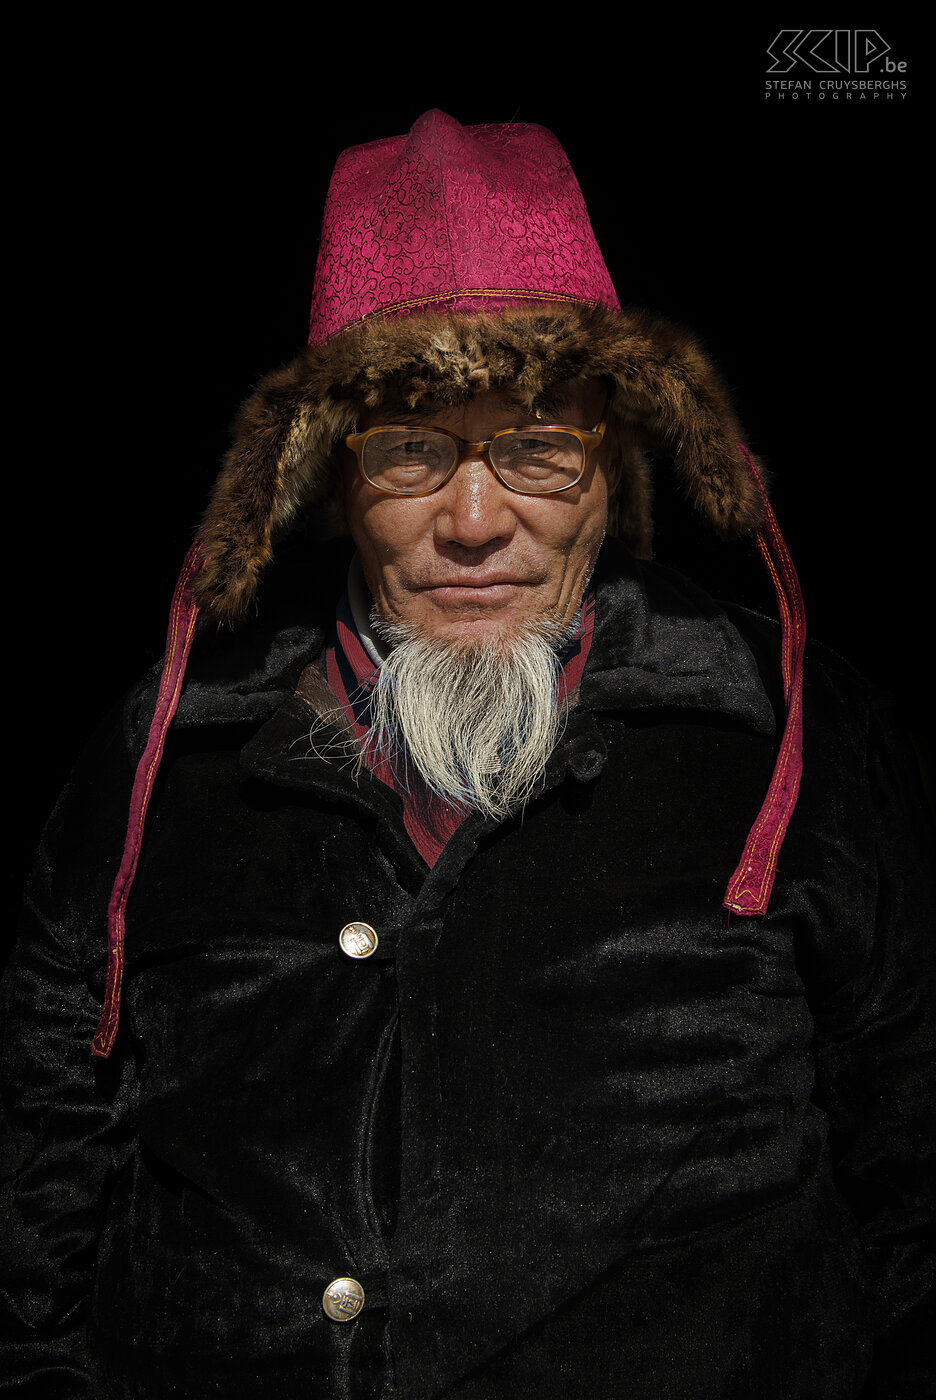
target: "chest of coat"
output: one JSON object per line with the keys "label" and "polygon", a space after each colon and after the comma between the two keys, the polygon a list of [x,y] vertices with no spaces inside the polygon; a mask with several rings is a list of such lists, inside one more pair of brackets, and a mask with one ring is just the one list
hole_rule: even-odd
{"label": "chest of coat", "polygon": [[[850,843],[831,830],[822,773],[814,764],[784,854],[770,917],[744,921],[723,911],[721,897],[769,780],[777,742],[725,717],[573,712],[540,794],[515,818],[496,826],[469,816],[429,872],[405,835],[399,798],[364,773],[308,755],[308,715],[290,701],[246,749],[192,744],[165,766],[128,915],[127,1028],[141,1068],[140,1143],[119,1231],[105,1252],[119,1275],[192,1282],[186,1306],[161,1323],[153,1345],[191,1348],[223,1319],[229,1336],[277,1331],[284,1346],[311,1347],[332,1368],[342,1332],[306,1307],[284,1311],[276,1288],[246,1304],[229,1280],[249,1268],[259,1245],[295,1298],[316,1298],[336,1275],[359,1277],[368,1296],[355,1344],[380,1351],[390,1327],[402,1393],[419,1393],[418,1374],[457,1375],[624,1264],[795,1205],[824,1152],[825,1117],[812,1100],[812,1022],[799,973],[799,949],[816,941],[822,900],[842,902],[855,873]],[[349,957],[339,933],[351,921],[370,923],[380,940],[372,957]],[[147,1306],[134,1326],[148,1338],[156,1325]]]}
{"label": "chest of coat", "polygon": [[[702,724],[634,725],[610,716],[567,735],[568,752],[591,754],[584,783],[554,763],[550,788],[515,819],[491,829],[469,819],[431,873],[425,870],[403,832],[397,799],[366,777],[347,780],[343,800],[314,780],[287,789],[243,775],[234,753],[189,754],[167,773],[138,880],[128,979],[129,1004],[144,1058],[150,1132],[184,1141],[177,1125],[187,1117],[200,1123],[196,1141],[245,1140],[273,1109],[281,1148],[304,1141],[317,1115],[340,1156],[341,1116],[358,1124],[388,1115],[369,1101],[379,1079],[374,1070],[399,1017],[402,1085],[383,1083],[380,1093],[401,1097],[402,1131],[424,1155],[427,1143],[449,1144],[413,1171],[453,1200],[503,1189],[487,1172],[530,1188],[540,1178],[611,1201],[621,1229],[654,1198],[668,1230],[685,1229],[729,1188],[724,1165],[747,1143],[751,1200],[784,1188],[801,1171],[810,1025],[795,965],[792,926],[784,917],[750,921],[728,916],[719,901],[772,763],[772,740]],[[369,922],[381,941],[372,959],[349,958],[338,940],[341,929],[354,919]],[[296,1066],[317,1067],[302,1093]],[[765,1134],[777,1150],[762,1153]]]}

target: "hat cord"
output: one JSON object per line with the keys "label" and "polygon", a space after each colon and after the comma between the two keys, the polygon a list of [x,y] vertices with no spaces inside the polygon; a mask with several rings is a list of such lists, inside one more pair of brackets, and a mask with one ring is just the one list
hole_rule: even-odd
{"label": "hat cord", "polygon": [[197,539],[189,551],[177,582],[171,605],[166,651],[156,706],[145,749],[137,767],[131,792],[129,818],[121,862],[108,905],[108,956],[103,1011],[92,1042],[92,1053],[101,1059],[109,1057],[117,1035],[124,959],[125,911],[137,866],[148,805],[161,760],[169,727],[176,711],[199,610],[191,586],[192,580],[201,566],[200,543]]}
{"label": "hat cord", "polygon": [[757,545],[774,587],[780,613],[782,633],[782,672],[787,716],[780,748],[766,798],[748,836],[740,862],[727,887],[722,906],[738,914],[747,916],[766,913],[774,882],[779,854],[797,799],[802,771],[803,707],[803,661],[806,637],[805,609],[797,574],[755,463],[743,445],[738,446],[762,497],[766,517],[756,536]]}

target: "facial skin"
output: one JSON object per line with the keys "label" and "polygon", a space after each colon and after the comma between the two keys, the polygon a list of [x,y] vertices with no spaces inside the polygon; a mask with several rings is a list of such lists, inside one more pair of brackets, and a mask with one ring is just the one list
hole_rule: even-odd
{"label": "facial skin", "polygon": [[[550,617],[563,631],[574,622],[603,537],[612,483],[606,460],[612,449],[607,437],[591,455],[583,481],[563,492],[543,497],[520,496],[501,485],[482,457],[466,457],[446,486],[429,496],[404,498],[381,493],[360,476],[352,454],[348,451],[345,498],[346,515],[378,613],[385,621],[409,623],[425,636],[452,641],[515,633],[535,618]],[[529,425],[532,415],[497,391],[484,391],[460,409],[407,414],[406,422],[448,429],[468,441],[488,440],[498,429]],[[560,422],[591,431],[601,418],[607,394],[598,380],[559,386],[564,400]],[[385,410],[362,416],[359,432],[388,421]]]}

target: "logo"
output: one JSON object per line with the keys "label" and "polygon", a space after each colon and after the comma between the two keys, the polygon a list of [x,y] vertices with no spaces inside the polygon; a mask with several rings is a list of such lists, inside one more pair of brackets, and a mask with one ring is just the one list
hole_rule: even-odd
{"label": "logo", "polygon": [[781,29],[765,51],[772,64],[766,68],[765,97],[778,102],[822,101],[867,102],[900,102],[908,97],[907,60],[893,56],[891,45],[876,29]]}
{"label": "logo", "polygon": [[803,30],[782,29],[766,51],[774,63],[766,71],[770,73],[788,73],[797,62],[813,72],[826,74],[843,73],[867,74],[878,60],[884,59],[883,65],[876,70],[890,73],[907,72],[907,61],[895,61],[885,58],[892,48],[876,30],[866,29],[842,30],[820,29]]}

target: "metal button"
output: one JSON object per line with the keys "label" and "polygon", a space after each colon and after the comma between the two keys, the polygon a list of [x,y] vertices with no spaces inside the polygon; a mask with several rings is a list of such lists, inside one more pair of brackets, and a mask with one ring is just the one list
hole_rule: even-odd
{"label": "metal button", "polygon": [[339,944],[347,956],[357,959],[362,959],[372,956],[378,945],[378,936],[374,928],[365,922],[356,921],[346,924],[341,930],[339,936]]}
{"label": "metal button", "polygon": [[364,1291],[359,1282],[349,1277],[341,1277],[332,1281],[323,1295],[323,1309],[328,1317],[337,1322],[346,1322],[354,1319],[361,1310],[364,1300]]}

